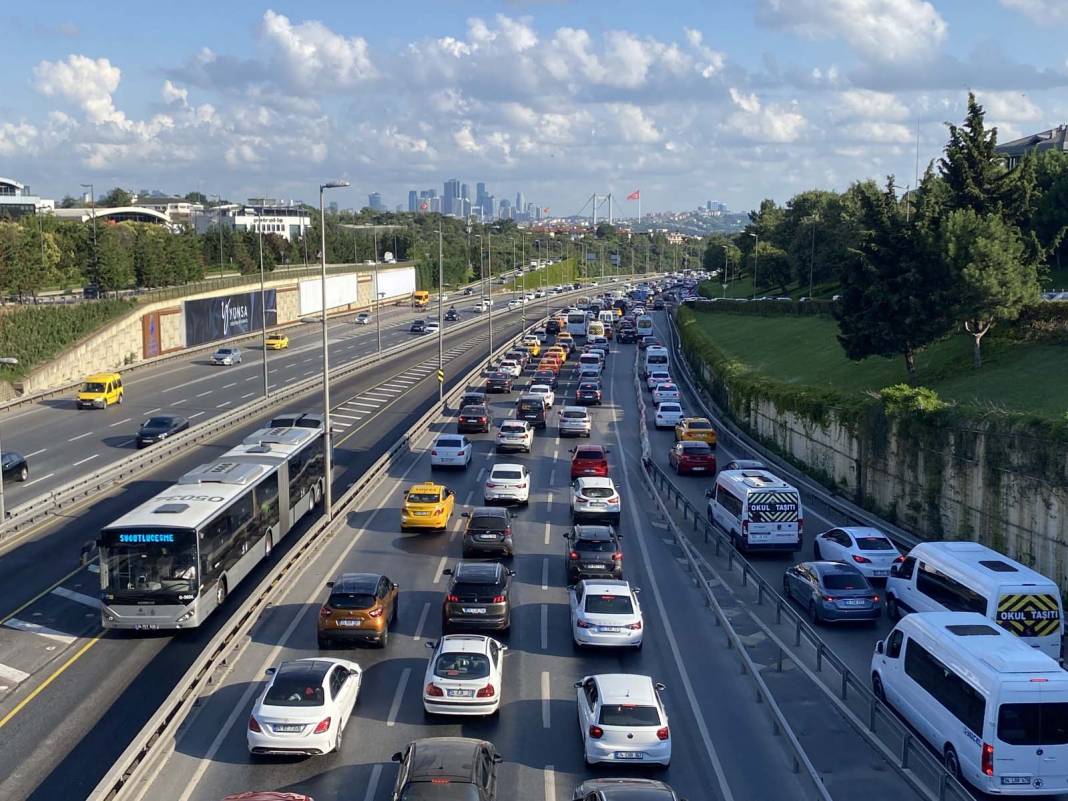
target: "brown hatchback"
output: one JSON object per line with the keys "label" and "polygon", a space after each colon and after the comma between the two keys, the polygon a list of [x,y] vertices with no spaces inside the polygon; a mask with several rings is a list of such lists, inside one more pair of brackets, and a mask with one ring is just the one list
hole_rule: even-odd
{"label": "brown hatchback", "polygon": [[398,585],[385,576],[375,573],[345,573],[327,584],[331,594],[321,608],[317,625],[318,645],[320,649],[330,648],[332,642],[370,642],[381,648],[386,647],[391,629],[396,622],[399,602],[399,592]]}

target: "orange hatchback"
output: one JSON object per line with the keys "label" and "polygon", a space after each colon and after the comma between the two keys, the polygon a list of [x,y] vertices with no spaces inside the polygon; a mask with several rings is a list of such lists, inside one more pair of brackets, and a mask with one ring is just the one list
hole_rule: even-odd
{"label": "orange hatchback", "polygon": [[540,361],[537,370],[551,370],[555,373],[559,374],[562,364],[562,362],[557,359],[545,358]]}
{"label": "orange hatchback", "polygon": [[544,357],[557,356],[562,361],[566,362],[568,353],[566,349],[561,346],[555,345],[547,349]]}
{"label": "orange hatchback", "polygon": [[335,642],[370,642],[381,648],[386,648],[391,630],[395,624],[398,610],[399,592],[398,585],[382,574],[372,573],[345,573],[327,585],[331,593],[319,611],[317,636],[319,649],[327,649]]}

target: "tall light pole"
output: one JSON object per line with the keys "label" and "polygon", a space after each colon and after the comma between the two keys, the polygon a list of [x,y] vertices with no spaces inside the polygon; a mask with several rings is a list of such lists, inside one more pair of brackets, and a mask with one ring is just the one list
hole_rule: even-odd
{"label": "tall light pole", "polygon": [[216,198],[217,202],[216,212],[217,214],[217,223],[219,235],[220,263],[220,278],[223,276],[224,270],[223,234],[221,202],[222,199],[220,194],[214,194],[210,196]]}
{"label": "tall light pole", "polygon": [[814,274],[815,242],[816,224],[819,218],[813,214],[809,219],[811,226],[811,245],[809,287],[809,301],[813,299]]}
{"label": "tall light pole", "polygon": [[443,280],[443,235],[441,225],[439,220],[439,264],[438,287],[438,334],[439,356],[439,401],[443,399],[443,391],[444,381],[440,379],[444,372],[443,353],[443,331],[444,327],[443,310],[444,285]]}
{"label": "tall light pole", "polygon": [[753,237],[755,241],[753,254],[754,256],[753,293],[753,298],[756,298],[757,288],[758,254],[759,240],[759,233],[748,233],[748,236]]}
{"label": "tall light pole", "polygon": [[381,298],[383,294],[379,288],[379,261],[377,247],[377,227],[372,224],[374,253],[375,294],[376,298],[375,309],[375,315],[378,353],[381,353],[382,348],[380,306]]}
{"label": "tall light pole", "polygon": [[[94,273],[98,270],[97,228],[95,208],[95,195],[93,183],[82,183],[81,187],[90,189],[92,217],[93,249],[93,259]],[[93,279],[97,279],[96,274]]]}
{"label": "tall light pole", "polygon": [[487,363],[487,368],[489,368],[493,350],[493,329],[492,324],[493,314],[492,291],[492,248],[491,231],[487,229],[487,267],[489,304],[488,317],[488,335],[489,341]]}
{"label": "tall light pole", "polygon": [[[0,522],[6,519],[6,511],[4,495],[2,470],[0,470]],[[0,365],[16,365],[19,363],[17,358],[13,357],[2,357],[0,360]],[[0,462],[2,462],[2,444],[0,444]]]}
{"label": "tall light pole", "polygon": [[327,279],[325,245],[325,224],[324,193],[326,189],[341,188],[351,186],[347,180],[335,180],[320,185],[320,239],[321,295],[323,397],[324,411],[324,512],[328,521],[332,519],[332,436],[330,414],[329,376],[327,308]]}
{"label": "tall light pole", "polygon": [[258,241],[259,249],[260,289],[261,323],[261,342],[263,354],[262,366],[263,370],[263,392],[265,399],[269,394],[267,351],[266,316],[263,241],[263,226],[262,221],[257,215],[257,227],[259,231]]}

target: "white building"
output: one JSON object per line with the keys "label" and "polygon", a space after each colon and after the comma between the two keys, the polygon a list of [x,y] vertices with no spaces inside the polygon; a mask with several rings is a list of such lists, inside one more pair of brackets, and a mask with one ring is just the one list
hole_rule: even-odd
{"label": "white building", "polygon": [[259,232],[278,235],[289,241],[302,238],[311,224],[311,219],[307,210],[299,203],[255,198],[244,204],[230,204],[201,211],[194,211],[192,217],[195,230],[199,233],[205,233],[220,223],[231,230]]}
{"label": "white building", "polygon": [[24,185],[19,182],[9,178],[0,177],[0,219],[11,219],[30,214],[53,212],[55,205],[54,200],[42,198],[32,194],[29,186]]}

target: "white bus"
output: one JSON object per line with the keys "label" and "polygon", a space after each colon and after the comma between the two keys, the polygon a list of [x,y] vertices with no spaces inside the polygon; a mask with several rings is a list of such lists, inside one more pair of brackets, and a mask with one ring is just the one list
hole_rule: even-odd
{"label": "white bus", "polygon": [[587,324],[588,316],[586,312],[581,310],[568,310],[566,329],[573,337],[585,337],[587,332]]}
{"label": "white bus", "polygon": [[324,482],[324,437],[322,429],[294,427],[260,430],[223,456],[183,475],[176,484],[127,513],[102,530],[99,538],[102,624],[104,628],[144,630],[184,629],[198,626],[322,497]]}
{"label": "white bus", "polygon": [[1060,590],[1055,582],[1032,569],[974,541],[923,542],[914,547],[901,563],[893,566],[886,586],[888,615],[892,618],[913,612],[957,611],[979,613],[1021,638],[1030,646],[1041,650],[1054,659],[1060,659],[1063,625]]}
{"label": "white bus", "polygon": [[803,515],[800,492],[767,470],[744,470],[723,470],[717,474],[714,488],[707,491],[709,521],[726,532],[738,550],[774,550],[796,552],[802,547]]}
{"label": "white bus", "polygon": [[871,663],[872,690],[899,714],[940,754],[948,770],[987,794],[1016,796],[1061,795],[1068,786],[1068,675],[1055,660],[1031,648],[980,613],[934,612],[909,615],[897,624],[886,639],[878,642]]}

